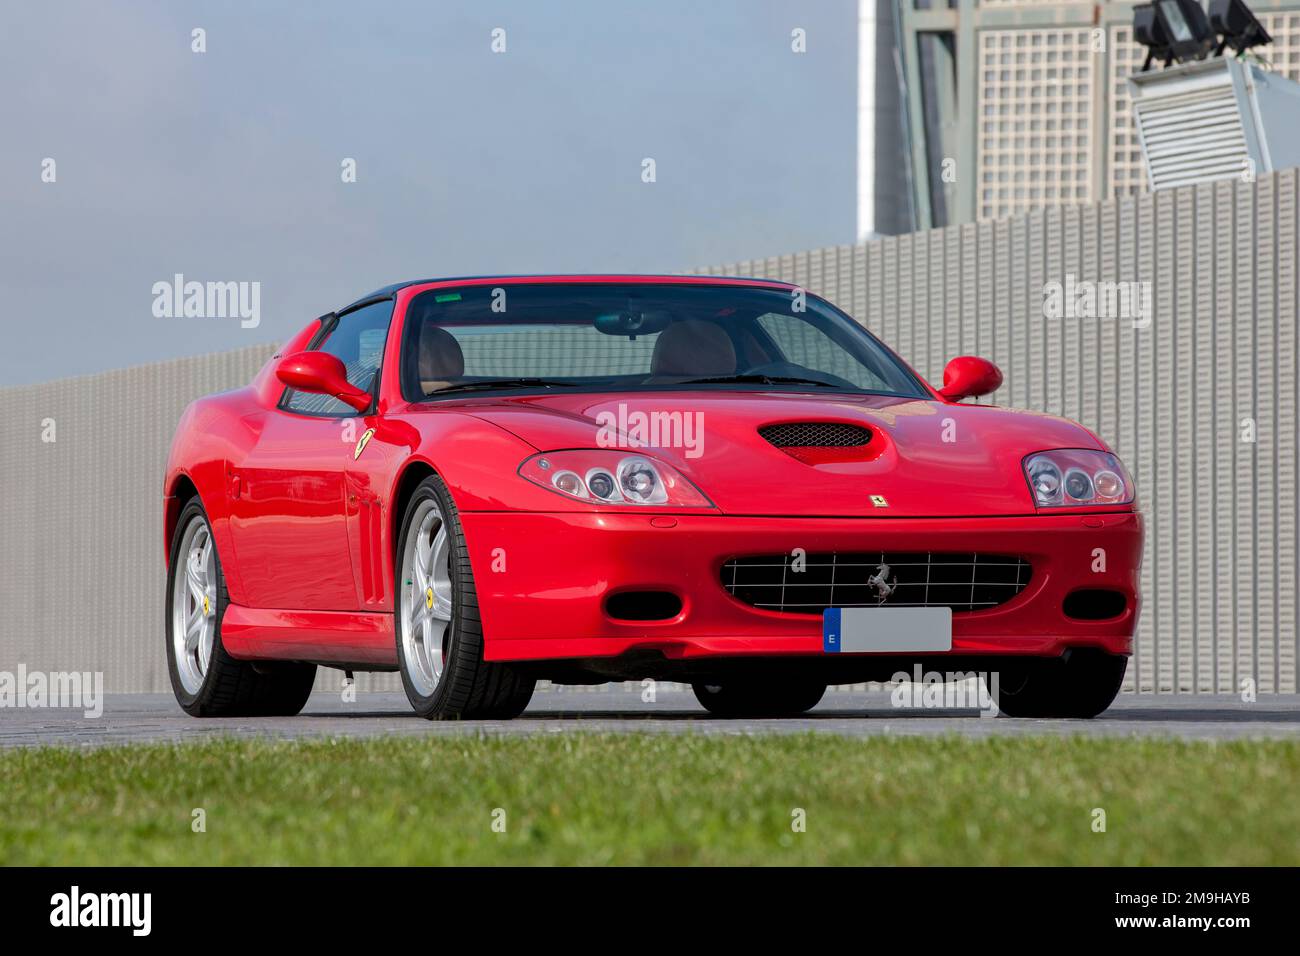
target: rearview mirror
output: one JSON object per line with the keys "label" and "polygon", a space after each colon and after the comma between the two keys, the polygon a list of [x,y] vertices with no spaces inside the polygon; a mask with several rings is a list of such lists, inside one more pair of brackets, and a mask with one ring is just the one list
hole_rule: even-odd
{"label": "rearview mirror", "polygon": [[328,353],[319,351],[304,351],[289,355],[280,361],[275,372],[279,380],[292,388],[308,393],[329,395],[359,411],[365,411],[370,405],[372,400],[370,394],[348,382],[346,367],[340,359]]}
{"label": "rearview mirror", "polygon": [[944,369],[943,386],[939,391],[942,396],[952,401],[989,394],[1001,386],[1003,379],[1002,373],[994,363],[976,356],[960,356],[951,360]]}
{"label": "rearview mirror", "polygon": [[640,311],[628,310],[622,312],[598,315],[593,322],[597,330],[607,335],[626,336],[633,337],[661,332],[668,327],[672,318],[671,314],[665,311]]}

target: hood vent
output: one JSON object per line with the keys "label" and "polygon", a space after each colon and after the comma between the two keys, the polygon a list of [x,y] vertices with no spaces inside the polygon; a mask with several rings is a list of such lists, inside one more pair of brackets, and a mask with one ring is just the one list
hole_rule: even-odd
{"label": "hood vent", "polygon": [[850,448],[864,446],[871,440],[872,432],[866,427],[846,423],[824,422],[770,424],[759,429],[759,434],[773,446],[784,449],[797,448]]}
{"label": "hood vent", "polygon": [[759,429],[760,436],[792,458],[811,466],[869,460],[879,454],[881,443],[872,444],[873,433],[868,427],[842,422],[803,422],[767,425]]}

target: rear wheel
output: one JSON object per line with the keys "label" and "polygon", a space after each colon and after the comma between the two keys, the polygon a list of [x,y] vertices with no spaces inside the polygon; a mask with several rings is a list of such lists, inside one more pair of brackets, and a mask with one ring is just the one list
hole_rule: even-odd
{"label": "rear wheel", "polygon": [[1092,719],[1107,709],[1120,691],[1129,658],[1089,649],[1074,649],[1059,658],[1017,660],[997,669],[998,690],[988,690],[1006,717]]}
{"label": "rear wheel", "polygon": [[171,546],[166,605],[166,650],[171,681],[177,701],[188,714],[199,717],[284,716],[297,714],[308,700],[314,681],[316,665],[282,662],[252,662],[236,660],[225,651],[221,639],[221,622],[229,602],[223,571],[210,525],[198,497],[187,502],[178,521]]}
{"label": "rear wheel", "polygon": [[824,696],[826,684],[802,681],[781,681],[741,680],[718,683],[699,682],[692,685],[697,701],[714,716],[732,718],[794,717],[811,710]]}
{"label": "rear wheel", "polygon": [[522,713],[531,698],[536,682],[508,665],[483,661],[484,640],[468,552],[455,505],[443,481],[431,475],[416,488],[405,508],[398,543],[397,584],[395,591],[395,623],[399,667],[406,694],[417,714],[428,719],[510,719]]}

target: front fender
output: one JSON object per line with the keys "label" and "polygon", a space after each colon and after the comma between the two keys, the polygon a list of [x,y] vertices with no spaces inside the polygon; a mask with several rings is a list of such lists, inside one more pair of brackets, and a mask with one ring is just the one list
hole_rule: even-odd
{"label": "front fender", "polygon": [[192,402],[182,415],[173,438],[164,477],[164,561],[169,563],[172,539],[179,516],[191,488],[197,494],[211,525],[231,602],[243,603],[244,594],[230,531],[230,513],[228,493],[228,464],[239,443],[239,431],[231,427],[232,418],[229,413],[218,408],[223,396],[213,396]]}

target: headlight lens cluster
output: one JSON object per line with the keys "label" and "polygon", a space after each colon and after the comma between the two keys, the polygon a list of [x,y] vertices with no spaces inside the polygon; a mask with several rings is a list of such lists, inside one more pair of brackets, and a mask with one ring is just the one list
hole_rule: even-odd
{"label": "headlight lens cluster", "polygon": [[670,466],[645,455],[610,450],[590,449],[572,449],[534,455],[523,462],[518,472],[521,476],[541,486],[570,498],[595,504],[673,507],[712,507],[712,503],[682,475]]}
{"label": "headlight lens cluster", "polygon": [[1024,470],[1037,507],[1070,507],[1126,504],[1134,501],[1134,486],[1123,465],[1114,455],[1098,451],[1081,449],[1061,449],[1032,454],[1024,460]]}

